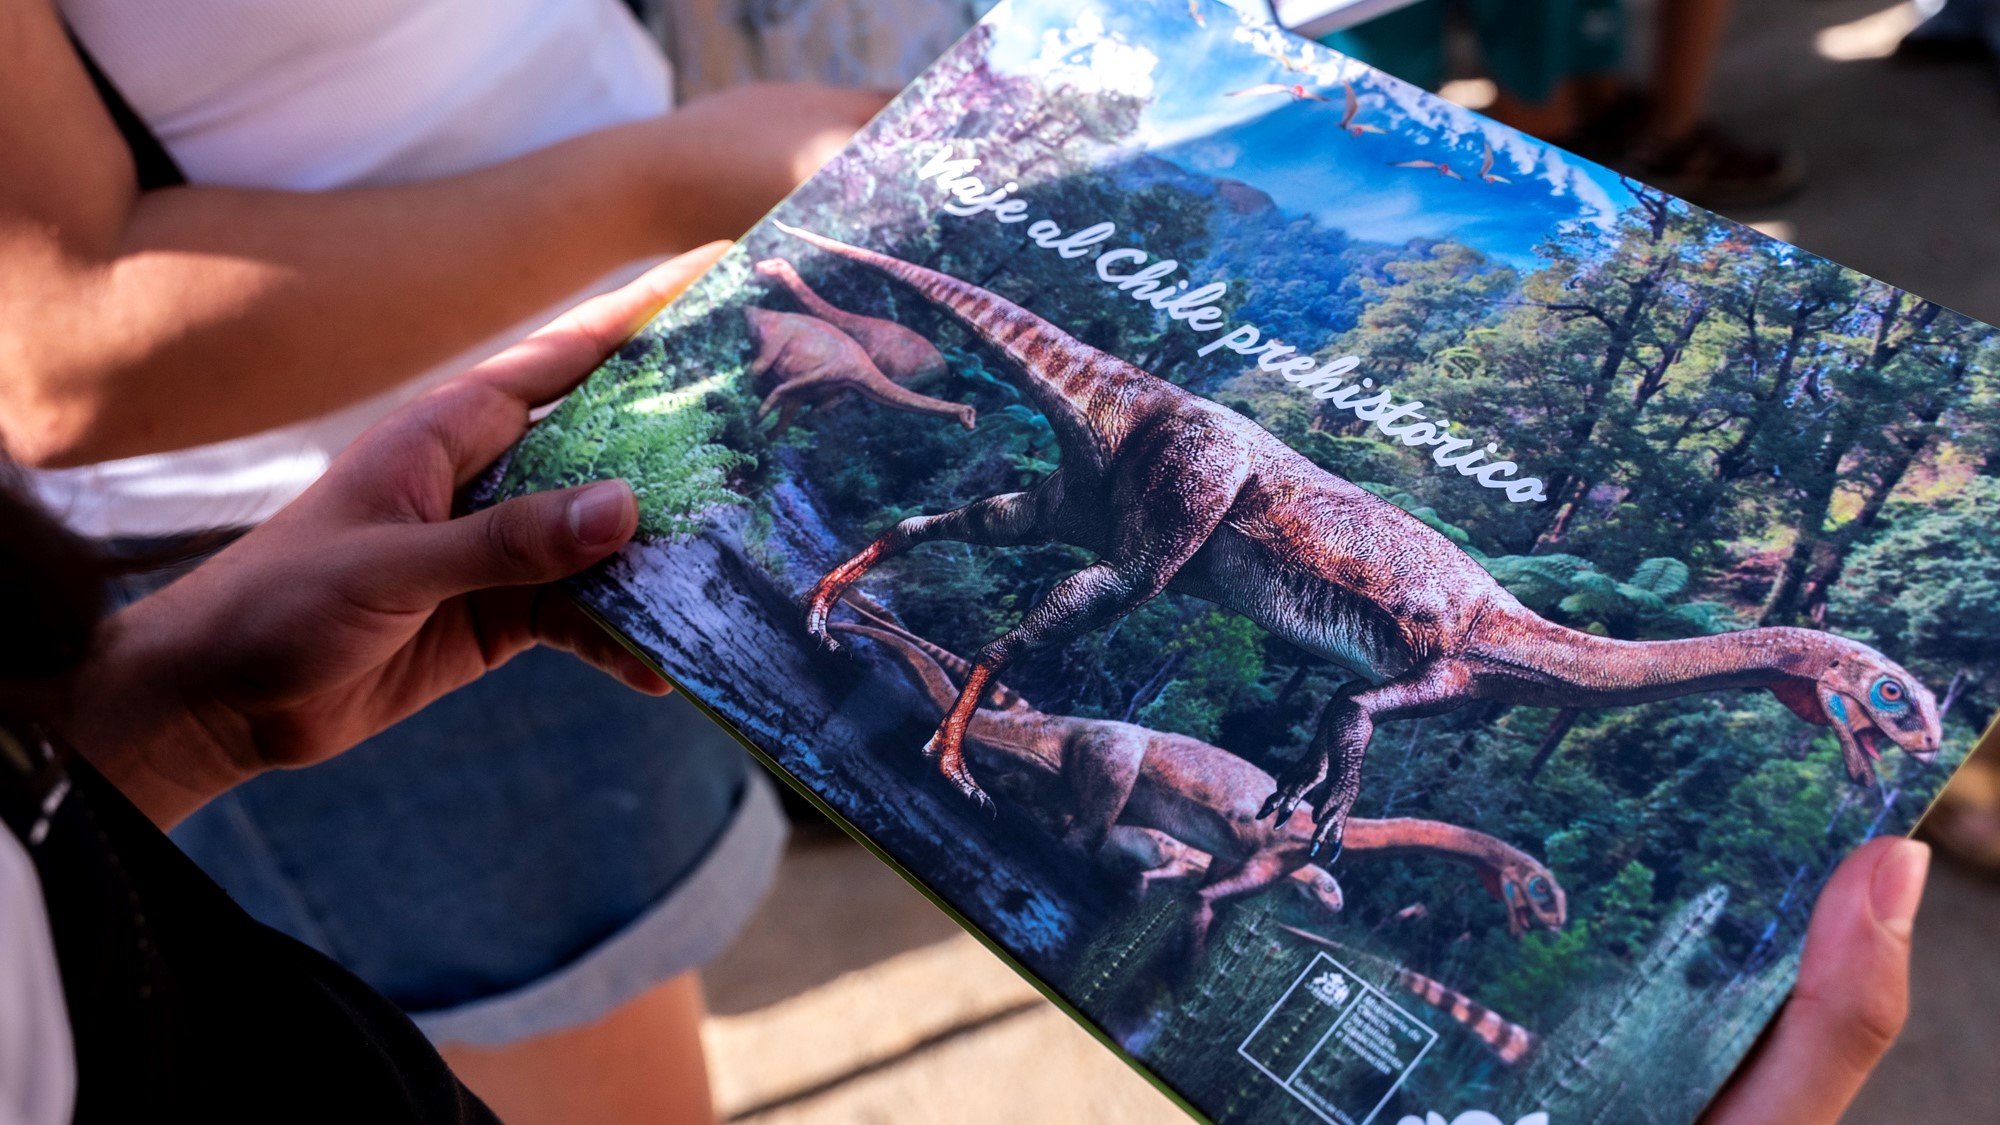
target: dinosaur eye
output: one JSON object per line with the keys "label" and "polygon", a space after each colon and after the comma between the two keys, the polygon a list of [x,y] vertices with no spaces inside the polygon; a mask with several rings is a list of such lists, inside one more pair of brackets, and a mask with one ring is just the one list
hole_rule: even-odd
{"label": "dinosaur eye", "polygon": [[1871,688],[1871,702],[1879,709],[1890,712],[1901,711],[1907,707],[1905,687],[1896,678],[1884,677],[1877,680]]}
{"label": "dinosaur eye", "polygon": [[1546,880],[1540,876],[1533,876],[1528,883],[1528,893],[1535,902],[1542,905],[1547,905],[1553,901],[1553,894]]}

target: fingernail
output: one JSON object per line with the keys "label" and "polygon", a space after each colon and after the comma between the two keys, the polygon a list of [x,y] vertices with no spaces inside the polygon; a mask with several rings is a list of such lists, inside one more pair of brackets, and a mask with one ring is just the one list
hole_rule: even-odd
{"label": "fingernail", "polygon": [[1872,877],[1870,893],[1871,904],[1880,923],[1894,935],[1907,939],[1913,933],[1914,921],[1925,884],[1931,857],[1931,850],[1928,845],[1913,840],[1902,840],[1878,864]]}
{"label": "fingernail", "polygon": [[628,505],[634,503],[631,488],[623,479],[594,483],[577,492],[568,505],[567,514],[570,529],[577,542],[584,546],[597,546],[615,539],[624,527]]}

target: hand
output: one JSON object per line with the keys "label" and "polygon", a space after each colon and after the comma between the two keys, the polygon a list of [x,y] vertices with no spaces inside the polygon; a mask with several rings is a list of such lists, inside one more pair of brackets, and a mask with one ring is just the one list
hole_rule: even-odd
{"label": "hand", "polygon": [[664,223],[677,230],[696,229],[700,237],[738,237],[836,154],[894,95],[885,92],[799,83],[751,83],[695,100],[655,123],[663,135],[659,150],[672,166],[664,170],[669,179],[658,189]]}
{"label": "hand", "polygon": [[1822,892],[1810,923],[1797,983],[1778,1019],[1702,1121],[1705,1125],[1834,1125],[1901,1030],[1906,1016],[1911,932],[1928,870],[1930,848],[1914,841],[1896,838],[1871,840],[1840,864]]}
{"label": "hand", "polygon": [[613,348],[718,258],[723,247],[713,246],[678,257],[617,292],[586,303],[514,348],[400,410],[363,435],[292,505],[178,582],[116,616],[105,645],[81,675],[66,734],[156,822],[169,826],[227,788],[263,770],[311,765],[339,753],[539,642],[572,651],[642,691],[663,694],[669,687],[549,584],[599,561],[630,540],[639,516],[630,486],[617,480],[527,496],[453,519],[454,496],[525,431],[531,409],[565,394]]}

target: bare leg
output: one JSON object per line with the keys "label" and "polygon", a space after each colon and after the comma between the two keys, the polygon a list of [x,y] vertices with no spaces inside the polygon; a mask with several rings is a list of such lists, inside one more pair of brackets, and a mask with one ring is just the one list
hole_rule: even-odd
{"label": "bare leg", "polygon": [[[1556,139],[1568,136],[1579,127],[1578,92],[1574,79],[1560,83],[1546,101],[1531,103],[1501,90],[1486,112],[1496,120],[1539,138]],[[1670,6],[1674,0],[1665,0]]]}
{"label": "bare leg", "polygon": [[658,986],[593,1024],[497,1048],[448,1045],[440,1050],[454,1071],[499,1116],[512,1125],[563,1125],[573,1122],[613,1125],[715,1122],[699,1034],[703,1008],[698,976],[690,972]]}
{"label": "bare leg", "polygon": [[1717,46],[1731,14],[1731,0],[1662,0],[1656,12],[1656,47],[1651,77],[1654,106],[1649,129],[1654,136],[1669,141],[1685,136],[1702,121]]}

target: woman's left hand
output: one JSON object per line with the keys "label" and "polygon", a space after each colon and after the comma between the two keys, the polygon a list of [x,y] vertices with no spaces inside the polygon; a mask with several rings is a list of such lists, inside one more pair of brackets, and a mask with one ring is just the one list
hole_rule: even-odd
{"label": "woman's left hand", "polygon": [[79,678],[65,733],[156,822],[170,826],[228,787],[268,769],[307,766],[335,755],[540,642],[572,651],[639,690],[663,695],[669,687],[550,584],[604,559],[631,539],[639,514],[630,486],[615,480],[521,497],[452,519],[455,495],[525,432],[531,410],[562,395],[722,253],[719,245],[683,254],[615,293],[588,302],[520,344],[383,420],[339,456],[322,479],[284,510],[184,578],[116,615],[99,653]]}

